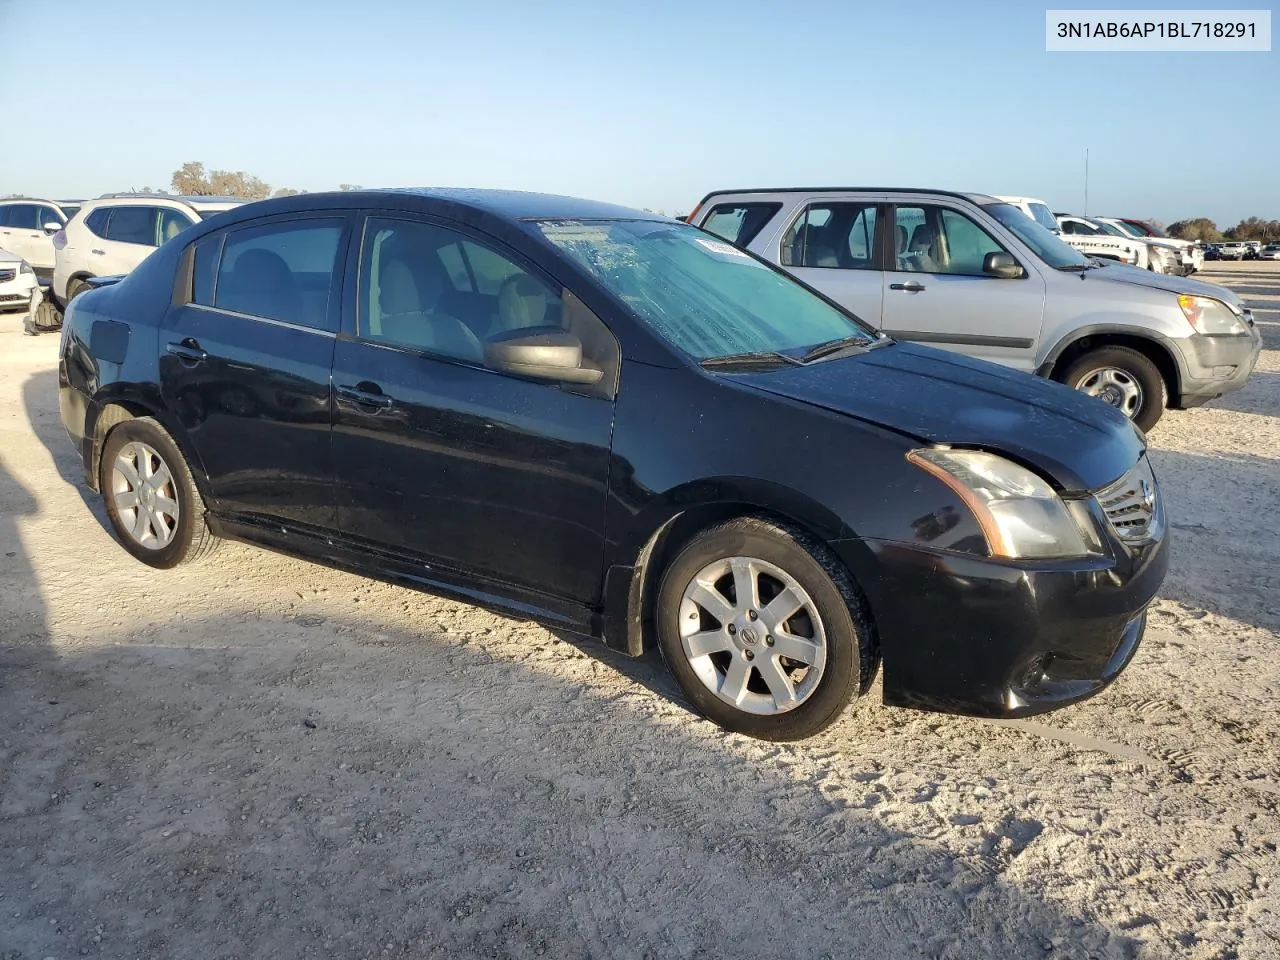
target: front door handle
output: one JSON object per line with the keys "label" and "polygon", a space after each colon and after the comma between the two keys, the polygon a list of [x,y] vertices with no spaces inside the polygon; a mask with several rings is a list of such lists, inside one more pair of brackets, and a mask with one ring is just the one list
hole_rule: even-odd
{"label": "front door handle", "polygon": [[916,293],[924,291],[925,287],[917,281],[914,280],[903,283],[890,283],[890,290],[904,291],[912,293]]}
{"label": "front door handle", "polygon": [[105,255],[105,251],[98,249],[91,249],[90,252],[95,255]]}
{"label": "front door handle", "polygon": [[194,365],[206,361],[209,356],[194,338],[186,338],[179,342],[172,342],[167,345],[167,352],[176,357],[185,364]]}
{"label": "front door handle", "polygon": [[392,398],[384,394],[379,386],[366,380],[354,385],[339,385],[336,389],[337,395],[342,399],[361,407],[372,408],[376,412],[388,409],[393,406],[394,402]]}

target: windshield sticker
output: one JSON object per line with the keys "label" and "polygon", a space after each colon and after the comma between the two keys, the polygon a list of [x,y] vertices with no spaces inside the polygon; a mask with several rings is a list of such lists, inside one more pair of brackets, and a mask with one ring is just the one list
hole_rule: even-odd
{"label": "windshield sticker", "polygon": [[695,237],[695,242],[713,253],[749,260],[751,259],[747,254],[732,245],[725,242],[712,240],[700,237]]}

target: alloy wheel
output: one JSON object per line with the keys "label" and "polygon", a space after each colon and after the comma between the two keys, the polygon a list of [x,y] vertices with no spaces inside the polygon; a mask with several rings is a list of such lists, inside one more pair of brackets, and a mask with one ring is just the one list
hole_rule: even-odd
{"label": "alloy wheel", "polygon": [[699,681],[722,700],[743,711],[761,715],[783,714],[803,704],[817,689],[827,662],[826,631],[813,599],[791,575],[773,563],[756,558],[737,556],[718,560],[702,568],[684,589],[679,614],[682,649]]}
{"label": "alloy wheel", "polygon": [[167,546],[176,536],[180,510],[172,473],[160,454],[145,442],[132,441],[121,448],[112,466],[112,498],[123,529],[135,543],[150,550],[158,550]]}
{"label": "alloy wheel", "polygon": [[1122,369],[1114,367],[1105,367],[1087,372],[1075,385],[1076,389],[1101,400],[1119,409],[1132,420],[1142,408],[1143,394],[1141,385],[1133,375]]}

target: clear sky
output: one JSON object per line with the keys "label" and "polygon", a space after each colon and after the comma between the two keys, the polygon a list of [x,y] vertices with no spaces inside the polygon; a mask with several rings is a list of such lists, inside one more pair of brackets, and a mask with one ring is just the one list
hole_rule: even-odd
{"label": "clear sky", "polygon": [[[1280,53],[1086,54],[1044,52],[1044,4],[936,2],[858,4],[847,0],[647,0],[643,2],[332,0],[0,0],[0,79],[9,105],[0,129],[0,192],[76,198],[143,185],[164,186],[184,160],[255,174],[273,185],[320,191],[347,182],[368,186],[457,185],[547,190],[684,214],[710,188],[822,184],[931,186],[1041,197],[1057,210],[1083,210],[1083,150],[1090,148],[1090,213],[1177,219],[1206,215],[1227,227],[1248,214],[1280,219]],[[28,104],[29,121],[16,122],[19,103]]]}

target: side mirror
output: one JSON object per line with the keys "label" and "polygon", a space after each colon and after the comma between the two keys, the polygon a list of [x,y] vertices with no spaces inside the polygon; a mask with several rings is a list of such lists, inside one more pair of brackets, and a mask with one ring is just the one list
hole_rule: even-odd
{"label": "side mirror", "polygon": [[1025,271],[1015,260],[1012,255],[1004,252],[993,252],[986,255],[983,262],[983,272],[987,275],[1002,279],[1017,279],[1025,276]]}
{"label": "side mirror", "polygon": [[590,385],[599,382],[603,376],[603,371],[593,366],[584,366],[582,342],[571,332],[555,326],[541,326],[518,329],[497,334],[487,340],[484,349],[485,364],[492,369],[512,375],[557,382]]}
{"label": "side mirror", "polygon": [[44,223],[43,228],[44,232],[48,235],[53,235],[63,228],[63,224],[55,221],[49,221]]}

